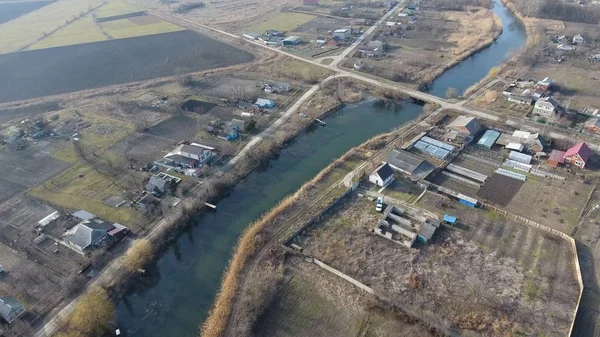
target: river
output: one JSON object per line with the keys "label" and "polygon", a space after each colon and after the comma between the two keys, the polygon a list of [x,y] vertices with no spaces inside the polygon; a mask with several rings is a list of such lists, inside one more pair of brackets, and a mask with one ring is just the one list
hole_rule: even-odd
{"label": "river", "polygon": [[490,69],[503,63],[512,53],[520,48],[524,43],[526,39],[526,34],[525,29],[508,8],[504,6],[500,0],[494,0],[492,11],[501,19],[503,26],[503,30],[501,34],[495,42],[487,48],[473,55],[457,65],[443,73],[440,77],[433,82],[427,92],[439,97],[445,97],[447,88],[452,87],[456,89],[460,95],[468,88],[479,81],[487,75]]}
{"label": "river", "polygon": [[[201,216],[196,224],[179,235],[177,239],[164,250],[148,271],[148,276],[138,280],[135,287],[121,299],[117,307],[118,324],[128,337],[194,337],[197,333],[199,324],[204,320],[213,302],[224,271],[240,234],[246,226],[274,206],[277,202],[303,185],[333,160],[376,134],[382,133],[413,119],[421,113],[422,107],[415,104],[406,104],[400,108],[387,109],[376,106],[371,100],[360,104],[347,107],[327,117],[327,126],[313,128],[298,137],[271,162],[266,170],[256,171],[235,187],[231,195],[218,203],[218,212]],[[502,18],[505,28],[501,36],[493,45],[443,74],[431,87],[430,92],[442,96],[449,85],[462,91],[485,76],[490,68],[500,64],[509,53],[524,42],[525,35],[515,23],[513,15],[497,2],[493,10]]]}

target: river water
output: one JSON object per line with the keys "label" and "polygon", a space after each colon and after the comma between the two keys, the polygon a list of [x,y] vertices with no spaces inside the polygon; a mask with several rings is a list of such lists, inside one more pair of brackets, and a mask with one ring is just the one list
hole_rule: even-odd
{"label": "river water", "polygon": [[[118,325],[130,337],[192,337],[197,334],[199,325],[205,318],[214,300],[223,272],[226,267],[238,237],[246,226],[271,208],[280,200],[297,189],[331,162],[353,147],[362,143],[374,135],[388,131],[413,119],[421,113],[422,107],[415,104],[406,104],[400,108],[387,109],[374,105],[372,100],[348,107],[327,117],[327,127],[314,127],[294,140],[269,166],[266,170],[254,172],[236,186],[231,195],[218,203],[218,211],[198,218],[197,224],[179,235],[175,242],[166,248],[148,271],[148,276],[139,280],[134,288],[118,304]],[[525,35],[515,23],[512,15],[500,4],[493,9],[503,20],[505,28],[501,37],[489,49],[479,53],[455,68],[451,69],[434,82],[430,92],[437,95],[443,95],[447,87],[452,86],[462,91],[485,76],[490,68],[501,63],[507,54],[524,43]]]}

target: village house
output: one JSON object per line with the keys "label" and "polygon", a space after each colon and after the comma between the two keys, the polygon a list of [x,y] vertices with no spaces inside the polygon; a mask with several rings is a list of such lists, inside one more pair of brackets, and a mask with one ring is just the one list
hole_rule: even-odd
{"label": "village house", "polygon": [[383,163],[370,174],[369,179],[370,182],[375,184],[378,186],[385,186],[391,182],[394,178],[392,168],[387,163]]}
{"label": "village house", "polygon": [[12,323],[20,317],[25,314],[26,310],[23,304],[11,296],[0,296],[0,317],[5,321],[10,324]]}
{"label": "village house", "polygon": [[537,87],[545,91],[546,90],[547,90],[551,87],[552,83],[552,79],[549,77],[544,78],[544,79],[537,82]]}
{"label": "village house", "polygon": [[448,129],[456,132],[465,138],[474,137],[477,132],[481,129],[481,124],[475,117],[467,116],[463,115],[458,117],[447,126]]}
{"label": "village house", "polygon": [[156,196],[159,197],[165,194],[171,190],[171,182],[166,179],[156,176],[152,176],[149,181],[146,185],[146,190]]}
{"label": "village house", "polygon": [[584,125],[584,130],[590,133],[598,133],[600,130],[600,118],[596,117],[594,118],[592,118],[588,119]]}
{"label": "village house", "polygon": [[127,228],[119,224],[111,224],[96,218],[97,219],[87,220],[81,222],[63,234],[63,242],[71,249],[81,254],[95,250],[117,236],[121,237],[127,233]]}
{"label": "village house", "polygon": [[559,106],[558,102],[551,97],[544,97],[537,100],[534,108],[532,112],[534,114],[542,116],[551,118],[555,116],[555,115],[558,110],[558,106]]}
{"label": "village house", "polygon": [[351,33],[349,29],[345,28],[341,29],[338,29],[333,32],[333,36],[334,38],[336,37],[340,40],[345,40],[349,38]]}
{"label": "village house", "polygon": [[514,131],[510,140],[512,142],[521,144],[525,146],[529,152],[536,153],[543,152],[544,148],[546,147],[547,143],[543,136],[538,133],[533,133],[526,131],[522,131],[518,130]]}
{"label": "village house", "polygon": [[580,168],[584,168],[589,159],[591,153],[590,149],[585,142],[580,142],[575,145],[567,150],[564,156],[565,162]]}
{"label": "village house", "polygon": [[366,44],[360,47],[359,51],[363,57],[374,58],[380,58],[383,54],[384,45],[383,42],[378,40],[373,40],[375,41],[370,41]]}
{"label": "village house", "polygon": [[198,166],[203,165],[211,159],[213,155],[214,148],[206,146],[199,144],[194,143],[190,144],[182,144],[178,146],[171,152],[164,156],[164,158],[170,161],[174,164],[178,166],[189,168],[194,168]]}
{"label": "village house", "polygon": [[585,43],[585,39],[584,38],[581,34],[577,34],[573,37],[572,42],[573,44],[580,45]]}

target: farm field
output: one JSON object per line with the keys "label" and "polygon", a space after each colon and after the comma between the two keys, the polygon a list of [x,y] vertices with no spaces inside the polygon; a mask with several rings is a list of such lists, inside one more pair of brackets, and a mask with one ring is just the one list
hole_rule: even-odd
{"label": "farm field", "polygon": [[[199,34],[188,31],[177,32],[126,39],[115,40],[57,48],[38,50],[0,56],[0,63],[5,71],[0,71],[0,76],[4,79],[0,85],[0,102],[18,100],[110,85],[159,77],[176,75],[194,71],[223,67],[252,60],[252,55]],[[27,85],[36,82],[35,86]]]}
{"label": "farm field", "polygon": [[[460,224],[454,228],[443,226],[428,244],[409,249],[369,232],[382,215],[374,210],[373,203],[353,195],[327,213],[324,218],[295,240],[307,254],[314,257],[373,288],[377,293],[443,329],[454,327],[466,334],[475,332],[484,335],[525,334],[535,332],[549,336],[563,336],[569,330],[577,301],[579,288],[572,262],[574,255],[568,242],[488,211],[472,209],[429,192],[418,204],[429,210],[441,207],[440,212],[448,212],[458,217]],[[510,310],[503,309],[508,303],[512,303]]]}
{"label": "farm field", "polygon": [[247,28],[248,30],[253,31],[260,33],[264,32],[269,29],[273,29],[284,32],[289,32],[317,18],[317,16],[299,13],[291,12],[283,12],[273,16],[262,19],[258,22]]}
{"label": "farm field", "polygon": [[73,20],[73,18],[81,13],[85,13],[94,8],[102,4],[102,0],[61,0],[48,5],[37,10],[5,23],[0,28],[2,32],[0,36],[0,55],[17,51],[38,39],[64,25],[67,20]]}
{"label": "farm field", "polygon": [[143,11],[144,8],[125,2],[121,0],[113,0],[104,5],[95,11],[94,12],[95,16],[100,19],[128,14],[136,12]]}
{"label": "farm field", "polygon": [[0,24],[4,23],[20,16],[38,9],[46,5],[51,4],[51,1],[32,1],[30,2],[25,2],[3,3],[0,4]]}
{"label": "farm field", "polygon": [[96,24],[91,14],[88,14],[64,28],[61,29],[31,46],[26,50],[32,50],[55,47],[102,41],[106,40],[106,37]]}

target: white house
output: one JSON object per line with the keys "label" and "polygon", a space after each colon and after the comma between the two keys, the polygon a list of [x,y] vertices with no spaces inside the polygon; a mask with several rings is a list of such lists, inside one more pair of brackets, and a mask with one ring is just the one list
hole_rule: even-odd
{"label": "white house", "polygon": [[574,36],[572,40],[573,44],[581,45],[582,44],[586,41],[585,40],[581,34],[578,34]]}
{"label": "white house", "polygon": [[394,178],[392,168],[386,163],[381,164],[375,171],[371,173],[369,177],[369,181],[379,186],[384,186],[391,182]]}
{"label": "white house", "polygon": [[333,37],[337,37],[342,40],[345,40],[349,38],[350,36],[350,30],[346,28],[342,29],[338,29],[334,31],[333,36]]}
{"label": "white house", "polygon": [[532,112],[535,114],[547,117],[553,117],[557,111],[558,106],[558,102],[551,97],[544,97],[537,100],[534,108]]}

